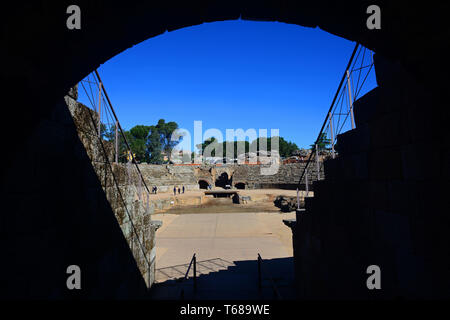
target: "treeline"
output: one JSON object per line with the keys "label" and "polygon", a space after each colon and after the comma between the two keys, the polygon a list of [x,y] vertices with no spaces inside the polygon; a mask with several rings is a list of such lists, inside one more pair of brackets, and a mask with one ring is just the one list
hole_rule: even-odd
{"label": "treeline", "polygon": [[[205,149],[209,154],[210,156],[214,157],[218,156],[231,157],[231,155],[227,154],[227,150],[233,150],[234,158],[244,153],[259,151],[272,151],[272,137],[267,138],[265,137],[261,137],[251,142],[247,141],[228,141],[220,142],[214,137],[211,138],[207,139],[201,144],[196,145],[197,148],[202,150],[202,154],[205,154]],[[298,146],[294,143],[286,140],[282,137],[278,137],[278,150],[281,157],[289,157],[299,150]],[[216,155],[216,151],[220,152],[220,148],[222,150],[222,154]]]}
{"label": "treeline", "polygon": [[[137,125],[129,130],[123,132],[136,160],[136,161],[154,164],[161,164],[170,162],[172,150],[184,139],[181,135],[176,141],[172,141],[172,135],[180,128],[176,122],[167,122],[161,118],[156,125],[147,126],[145,125]],[[240,154],[256,151],[272,151],[272,142],[275,137],[261,137],[251,142],[247,141],[228,141],[220,142],[214,137],[207,139],[201,144],[196,145],[197,149],[202,151],[205,156],[205,149],[208,153],[208,156],[217,157],[237,158]],[[299,149],[295,143],[286,140],[282,137],[278,137],[278,149],[280,156],[285,158],[307,152],[303,149]],[[130,157],[125,144],[123,137],[119,134],[119,162],[127,162]],[[115,126],[108,127],[102,124],[102,137],[106,140],[115,141]],[[326,149],[328,141],[322,141],[319,147]],[[227,154],[227,150],[233,151],[233,155]],[[193,151],[190,158],[193,160],[195,156]],[[220,146],[222,150],[222,154],[215,154],[220,152]]]}
{"label": "treeline", "polygon": [[[167,161],[163,159],[166,154],[169,159],[173,148],[183,140],[181,136],[178,141],[171,141],[172,134],[178,129],[178,124],[175,122],[167,122],[163,119],[160,119],[156,125],[147,126],[145,125],[137,125],[127,131],[123,132],[137,162],[145,162],[155,164],[162,164]],[[121,134],[118,139],[119,143],[119,161],[124,162],[128,161],[130,156],[128,154],[125,142]],[[105,140],[115,141],[115,127],[113,126],[106,128],[106,126],[102,126],[102,135]]]}

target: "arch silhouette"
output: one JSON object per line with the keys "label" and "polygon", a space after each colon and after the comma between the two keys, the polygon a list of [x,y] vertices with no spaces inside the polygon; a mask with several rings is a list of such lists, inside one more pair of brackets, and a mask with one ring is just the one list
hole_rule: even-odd
{"label": "arch silhouette", "polygon": [[207,181],[203,180],[199,180],[198,182],[200,190],[201,189],[207,189],[210,184]]}
{"label": "arch silhouette", "polygon": [[240,189],[245,189],[246,186],[244,182],[240,182],[235,184],[235,188]]}
{"label": "arch silhouette", "polygon": [[229,177],[227,172],[224,172],[218,176],[215,182],[215,186],[225,188],[226,186],[231,184],[231,180]]}
{"label": "arch silhouette", "polygon": [[[1,20],[6,26],[2,35],[3,54],[2,79],[6,80],[2,104],[10,107],[2,109],[2,118],[20,124],[20,130],[13,131],[14,139],[3,139],[3,149],[8,151],[1,173],[14,172],[14,176],[3,179],[4,212],[15,212],[4,217],[5,231],[15,241],[2,241],[2,250],[6,255],[3,274],[8,276],[7,288],[18,296],[39,297],[47,292],[31,292],[25,283],[42,284],[49,292],[61,293],[60,281],[55,281],[54,274],[59,267],[71,264],[74,250],[82,257],[89,251],[90,270],[96,269],[108,251],[119,246],[130,260],[121,271],[133,265],[125,241],[104,198],[101,222],[83,223],[71,218],[90,212],[92,205],[79,199],[88,199],[85,188],[91,183],[101,195],[101,189],[92,166],[82,164],[87,158],[79,159],[73,150],[80,150],[80,144],[63,99],[70,88],[107,60],[142,41],[169,31],[208,22],[238,19],[285,22],[306,27],[316,27],[346,39],[358,42],[382,56],[398,61],[409,73],[399,79],[419,83],[410,90],[405,85],[402,89],[408,101],[415,102],[414,88],[425,97],[416,105],[427,105],[427,113],[416,109],[413,102],[408,105],[410,122],[423,123],[422,130],[410,130],[410,139],[427,142],[427,148],[434,152],[442,148],[438,137],[446,137],[442,107],[448,105],[443,96],[447,83],[435,81],[449,70],[446,46],[448,42],[447,8],[444,2],[436,4],[406,4],[402,1],[376,1],[382,8],[381,30],[366,29],[367,8],[373,1],[339,1],[253,0],[160,2],[129,0],[126,4],[113,2],[77,1],[82,15],[81,30],[69,30],[65,25],[67,2],[10,2],[3,4],[3,11],[9,13]],[[413,154],[413,149],[402,146],[401,150],[386,149],[387,154],[392,155],[396,161],[382,161],[390,158],[383,153],[377,160],[393,170],[378,170],[374,165],[370,175],[378,174],[380,182],[387,184],[393,176],[400,184],[407,174],[424,182],[418,193],[428,200],[426,208],[415,208],[411,228],[398,229],[405,233],[412,232],[414,241],[404,246],[396,241],[392,247],[361,241],[374,249],[383,248],[378,253],[386,262],[398,251],[410,256],[414,251],[413,268],[404,278],[422,284],[410,290],[419,297],[448,297],[448,258],[441,254],[449,243],[445,220],[441,215],[445,195],[429,176],[433,174],[439,178],[448,173],[448,161],[440,163],[440,170],[429,170],[426,165],[403,166],[404,155]],[[384,235],[383,241],[395,240],[395,226],[389,225],[391,221],[403,226],[402,215],[388,215],[383,206],[377,220],[373,212],[364,212],[366,220],[348,220],[352,238],[339,241],[358,240],[363,234]],[[33,185],[33,190],[46,190],[52,186],[52,201],[42,194],[28,193],[18,199],[17,180],[22,176]],[[389,65],[381,65],[376,74],[384,83],[386,92],[396,92],[398,83],[392,80]],[[30,173],[25,171],[28,159],[47,158],[50,153],[55,161],[48,167],[44,161]],[[102,297],[114,290],[114,277],[100,289],[82,291],[85,296],[95,293]],[[301,285],[313,291],[312,297],[317,296],[325,282],[315,283],[309,275]],[[48,274],[39,266],[28,276],[23,266],[35,261],[47,262]],[[53,131],[37,131],[38,125],[48,120],[62,125]],[[117,230],[115,237],[98,237],[97,225]],[[325,292],[338,292],[347,286],[347,282],[337,283]],[[359,188],[351,185],[349,200],[358,199]],[[31,256],[8,255],[9,252],[38,252],[39,256]],[[8,126],[1,126],[1,137],[12,137]],[[40,230],[65,230],[52,236]],[[355,277],[359,269],[347,277],[339,273],[342,281]],[[401,185],[388,185],[401,196]],[[132,280],[141,286],[138,269]],[[97,210],[94,215],[85,214],[85,222],[99,215]],[[367,220],[367,231],[355,224]],[[339,257],[351,256],[351,249],[339,253]],[[433,158],[435,163],[445,158],[439,154]],[[316,215],[321,221],[334,216]],[[380,134],[378,144],[389,140]],[[424,125],[423,117],[435,114]],[[320,235],[329,235],[328,229],[318,231]],[[35,208],[43,208],[36,220]],[[46,222],[41,229],[32,224]],[[18,224],[14,217],[21,217],[23,223]],[[331,246],[333,238],[329,236],[325,238]],[[400,100],[388,101],[395,107]],[[304,231],[301,236],[316,237]],[[85,179],[88,170],[93,179]],[[30,138],[34,143],[37,148],[30,147]],[[26,203],[33,203],[33,208],[26,207]],[[358,241],[349,241],[357,248]],[[377,151],[372,148],[371,154],[378,155]],[[417,272],[423,266],[427,272]],[[35,282],[45,278],[45,283]],[[80,243],[83,238],[91,240]],[[358,210],[358,218],[363,217]]]}

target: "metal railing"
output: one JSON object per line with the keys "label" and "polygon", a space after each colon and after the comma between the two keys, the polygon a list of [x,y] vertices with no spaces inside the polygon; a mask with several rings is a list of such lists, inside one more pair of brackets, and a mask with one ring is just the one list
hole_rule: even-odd
{"label": "metal railing", "polygon": [[[107,165],[104,170],[109,169],[119,196],[131,225],[134,236],[148,268],[148,285],[150,286],[150,280],[151,264],[148,259],[142,243],[133,221],[129,206],[122,193],[110,160],[110,156],[105,147],[105,142],[111,141],[111,135],[107,137],[104,132],[105,124],[103,120],[107,119],[107,125],[112,118],[114,125],[114,134],[112,140],[114,143],[114,162],[118,163],[120,159],[119,152],[119,133],[122,138],[122,144],[125,148],[127,157],[126,170],[128,178],[128,186],[134,185],[138,199],[145,203],[145,211],[149,214],[149,191],[135,159],[132,151],[109,98],[104,85],[96,69],[95,71],[82,80],[80,83],[85,93],[91,104],[92,109],[98,114],[98,119],[95,120],[91,112],[90,114],[93,126],[97,129],[98,137],[105,159]],[[96,100],[94,92],[99,92]],[[92,85],[96,86],[93,92]],[[129,243],[132,250],[133,244]],[[147,195],[145,201],[143,195]],[[135,173],[131,172],[134,167]],[[107,175],[105,173],[105,182]],[[105,189],[108,187],[105,183]],[[86,88],[88,85],[89,91]],[[146,187],[143,190],[142,186]]]}
{"label": "metal railing", "polygon": [[[309,192],[309,187],[313,179],[311,171],[316,171],[316,179],[321,181],[321,172],[323,169],[323,160],[330,157],[334,159],[338,154],[335,149],[337,137],[340,133],[356,128],[353,111],[353,104],[359,97],[368,77],[374,69],[373,52],[361,46],[357,43],[354,48],[335,95],[321,127],[318,136],[313,145],[305,166],[298,183],[299,187],[304,183],[307,196]],[[315,164],[315,168],[308,167],[313,161]],[[326,148],[327,145],[331,145],[331,148]],[[355,84],[354,78],[357,78]]]}
{"label": "metal railing", "polygon": [[[125,133],[122,128],[108,95],[104,84],[97,70],[93,72],[80,82],[80,83],[90,103],[93,110],[97,112],[98,116],[98,122],[96,125],[98,133],[102,140],[113,142],[114,160],[115,163],[126,163],[129,179],[136,187],[139,200],[145,200],[146,204],[146,209],[148,211],[150,191],[140,170],[133,151],[131,148]],[[145,194],[145,199],[142,198]],[[98,91],[98,97],[96,93]]]}
{"label": "metal railing", "polygon": [[183,278],[181,279],[180,284],[181,286],[179,294],[180,299],[183,300],[184,298],[184,290],[183,283],[188,277],[191,266],[193,266],[193,285],[194,293],[196,293],[197,289],[197,281],[196,262],[196,254],[194,253],[193,257],[192,257],[187,270]]}
{"label": "metal railing", "polygon": [[[262,279],[263,271],[262,264],[263,260],[260,254],[258,253],[257,263],[258,271],[258,289],[261,294],[262,291]],[[282,298],[274,281],[271,275],[266,270],[265,275],[269,278],[273,292],[275,298],[279,300],[283,299]]]}

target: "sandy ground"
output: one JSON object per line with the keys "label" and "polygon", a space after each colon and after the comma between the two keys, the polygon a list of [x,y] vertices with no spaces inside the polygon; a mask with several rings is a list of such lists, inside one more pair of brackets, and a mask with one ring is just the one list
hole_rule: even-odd
{"label": "sandy ground", "polygon": [[[251,196],[268,194],[281,195],[292,196],[296,196],[296,190],[267,189],[241,190],[233,189],[233,191],[238,191],[240,195],[245,196]],[[203,190],[197,190],[187,191],[183,194],[177,194],[175,197],[172,192],[159,193],[155,194],[150,194],[150,199],[166,199],[176,197],[185,198],[192,197],[196,197],[204,195],[204,191],[207,191],[202,189]],[[223,191],[223,188],[213,188],[213,190]],[[300,190],[300,195],[302,195],[306,192]],[[312,192],[308,193],[311,197]]]}
{"label": "sandy ground", "polygon": [[[262,189],[255,190],[237,190],[241,196],[250,196],[252,200],[247,203],[239,204],[232,204],[231,199],[220,198],[202,205],[176,206],[169,209],[164,212],[152,215],[152,220],[161,220],[163,224],[156,234],[156,266],[157,270],[156,277],[157,282],[161,282],[184,273],[194,253],[196,253],[197,261],[202,261],[211,270],[216,270],[212,263],[228,264],[237,261],[256,260],[259,252],[264,259],[291,258],[293,255],[291,230],[283,223],[283,219],[290,219],[295,218],[295,212],[283,213],[273,205],[274,198],[279,195],[296,196],[296,190]],[[175,196],[185,199],[203,196],[205,190],[194,190]],[[155,195],[151,195],[151,199],[163,199],[174,198],[172,193],[161,193]],[[212,190],[225,190],[219,187]],[[301,190],[300,197],[305,194]]]}
{"label": "sandy ground", "polygon": [[[157,246],[156,257],[156,268],[158,269],[181,265],[188,263],[195,252],[198,261],[214,259],[220,259],[224,261],[231,261],[256,260],[258,252],[265,259],[292,257],[292,236],[291,231],[281,220],[295,218],[295,213],[261,212],[215,213],[211,212],[202,214],[155,214],[152,219],[163,221],[163,226],[156,232],[156,242]],[[165,276],[157,272],[157,282],[166,280]]]}

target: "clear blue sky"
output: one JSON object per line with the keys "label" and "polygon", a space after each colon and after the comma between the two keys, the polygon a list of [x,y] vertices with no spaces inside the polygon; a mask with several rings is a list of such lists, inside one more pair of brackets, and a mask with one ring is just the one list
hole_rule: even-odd
{"label": "clear blue sky", "polygon": [[[316,138],[355,44],[321,30],[274,22],[258,22],[237,20],[204,24],[169,32],[147,40],[114,57],[100,67],[99,71],[123,128],[128,129],[138,124],[155,125],[160,118],[178,123],[180,127],[188,129],[193,136],[193,124],[195,120],[203,120],[203,131],[210,128],[217,128],[225,134],[226,129],[280,129],[280,136],[302,147],[308,147]],[[368,90],[376,86],[374,77],[369,77],[367,84]],[[80,101],[87,102],[84,98],[80,87]],[[184,148],[193,150],[193,146],[183,144]]]}

